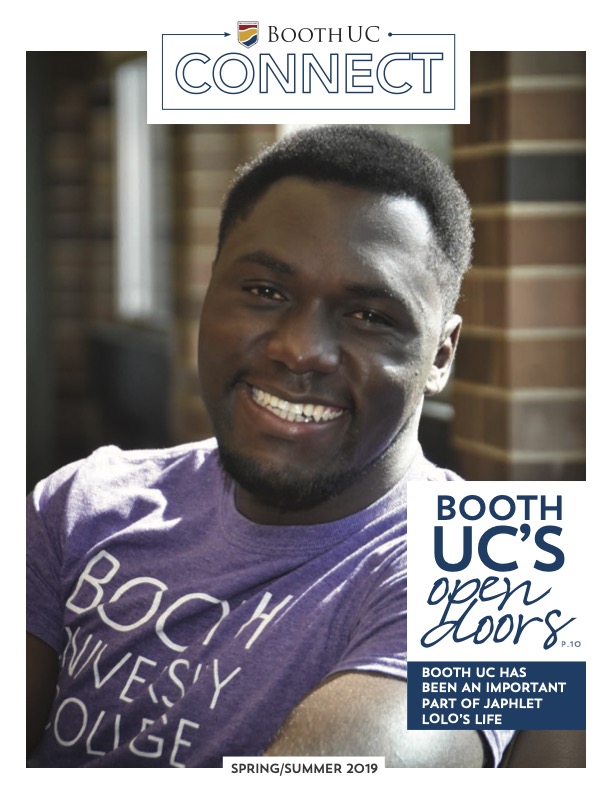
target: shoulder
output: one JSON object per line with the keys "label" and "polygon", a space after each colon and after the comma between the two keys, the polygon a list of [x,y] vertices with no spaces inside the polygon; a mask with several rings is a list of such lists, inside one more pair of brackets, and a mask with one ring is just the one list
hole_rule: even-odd
{"label": "shoulder", "polygon": [[35,491],[43,488],[58,487],[67,481],[114,478],[120,479],[126,476],[135,475],[146,476],[146,471],[161,470],[177,463],[191,461],[198,465],[216,454],[217,444],[215,438],[207,440],[159,449],[125,450],[113,445],[100,447],[84,458],[61,467],[44,479],[35,487]]}
{"label": "shoulder", "polygon": [[426,460],[425,476],[427,481],[443,482],[446,481],[462,481],[463,479],[457,474],[451,470],[436,466],[436,465]]}
{"label": "shoulder", "polygon": [[453,481],[462,481],[461,477],[451,470],[441,467],[427,459],[424,454],[420,444],[417,444],[415,451],[410,460],[406,473],[406,479],[408,482],[415,481],[432,481],[436,482]]}
{"label": "shoulder", "polygon": [[464,481],[461,477],[453,471],[436,465],[428,460],[424,459],[424,465],[422,470],[423,480],[434,482],[459,481]]}
{"label": "shoulder", "polygon": [[77,514],[100,512],[117,507],[119,502],[133,499],[146,490],[154,490],[161,487],[171,487],[177,478],[182,478],[187,486],[188,473],[204,475],[207,468],[217,468],[217,448],[215,439],[163,449],[139,450],[123,450],[115,446],[101,447],[85,458],[62,467],[37,484],[29,496],[30,505],[37,511],[50,511],[70,517]]}

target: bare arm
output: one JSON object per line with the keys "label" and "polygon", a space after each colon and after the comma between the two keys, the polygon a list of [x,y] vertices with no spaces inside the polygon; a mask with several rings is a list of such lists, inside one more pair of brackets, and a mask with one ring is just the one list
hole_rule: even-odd
{"label": "bare arm", "polygon": [[534,767],[551,768],[556,767],[579,768],[586,767],[586,732],[561,730],[555,731],[543,731],[522,731],[518,732],[506,755],[502,764],[506,767]]}
{"label": "bare arm", "polygon": [[376,674],[350,672],[335,676],[308,695],[293,711],[265,753],[269,756],[386,756],[386,767],[482,767],[484,758],[483,746],[476,731],[407,731],[406,682]]}
{"label": "bare arm", "polygon": [[40,639],[27,632],[26,639],[26,712],[27,756],[35,748],[43,733],[54,697],[58,671],[58,657],[56,651]]}

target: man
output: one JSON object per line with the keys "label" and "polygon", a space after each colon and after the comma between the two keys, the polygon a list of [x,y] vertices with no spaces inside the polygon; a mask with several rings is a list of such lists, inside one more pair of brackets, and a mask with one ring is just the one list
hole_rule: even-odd
{"label": "man", "polygon": [[477,766],[498,762],[511,732],[406,731],[405,481],[454,478],[424,460],[417,437],[423,399],[445,387],[458,338],[461,320],[453,312],[463,273],[469,264],[472,236],[468,202],[449,171],[429,154],[391,135],[358,126],[306,130],[278,143],[238,175],[223,208],[216,259],[202,314],[199,361],[203,395],[217,440],[162,451],[126,452],[107,447],[39,483],[29,500],[30,549],[28,666],[32,764],[47,766],[220,766],[224,755],[385,755],[390,766]]}

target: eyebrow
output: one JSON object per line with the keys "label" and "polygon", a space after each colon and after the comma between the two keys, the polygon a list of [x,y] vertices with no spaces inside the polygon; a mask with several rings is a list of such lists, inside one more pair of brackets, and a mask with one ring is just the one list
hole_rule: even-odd
{"label": "eyebrow", "polygon": [[[347,284],[346,291],[352,295],[366,299],[384,299],[393,301],[405,308],[407,307],[406,299],[398,292],[387,286],[377,286],[357,282]],[[263,251],[255,251],[246,254],[238,259],[239,262],[258,264],[274,272],[287,275],[292,275],[297,272],[297,268],[293,265],[283,260],[277,258]]]}
{"label": "eyebrow", "polygon": [[246,254],[238,259],[239,262],[249,263],[255,263],[265,267],[275,272],[283,274],[293,274],[297,271],[294,266],[284,261],[261,251],[254,251],[256,252]]}
{"label": "eyebrow", "polygon": [[399,293],[387,287],[380,287],[357,283],[347,285],[346,290],[350,293],[356,296],[371,299],[385,299],[392,300],[404,305],[405,301]]}

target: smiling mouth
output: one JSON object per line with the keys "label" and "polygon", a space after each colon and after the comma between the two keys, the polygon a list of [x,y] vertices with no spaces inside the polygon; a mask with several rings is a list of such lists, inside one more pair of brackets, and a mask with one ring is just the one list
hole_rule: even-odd
{"label": "smiling mouth", "polygon": [[253,399],[258,405],[285,421],[301,423],[321,423],[333,421],[341,416],[345,410],[312,403],[296,403],[287,401],[252,386],[250,390]]}

